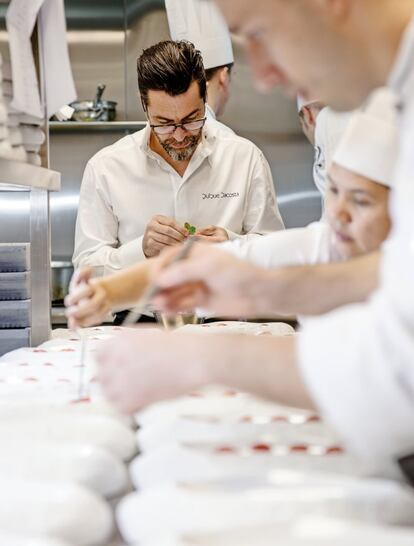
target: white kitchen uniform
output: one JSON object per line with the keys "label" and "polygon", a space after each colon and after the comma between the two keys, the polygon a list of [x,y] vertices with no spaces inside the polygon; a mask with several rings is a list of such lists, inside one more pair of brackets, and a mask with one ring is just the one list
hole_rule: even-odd
{"label": "white kitchen uniform", "polygon": [[215,122],[217,125],[219,129],[226,132],[231,135],[235,134],[233,130],[229,127],[221,122],[217,120],[216,115],[214,111],[209,105],[210,104],[206,103],[205,108],[205,114],[207,119],[211,122]]}
{"label": "white kitchen uniform", "polygon": [[323,197],[325,197],[327,182],[327,173],[332,161],[333,156],[338,145],[345,131],[350,118],[351,113],[337,113],[328,107],[324,107],[316,118],[315,135],[315,152],[313,168],[313,176],[315,185]]}
{"label": "white kitchen uniform", "polygon": [[271,172],[268,163],[259,149],[250,141],[220,130],[217,124],[207,122],[204,128],[202,139],[182,177],[161,157],[149,148],[150,129],[148,125],[143,130],[127,136],[96,154],[87,164],[81,189],[75,239],[74,266],[91,265],[99,275],[117,271],[145,259],[142,246],[144,232],[152,217],[159,214],[174,218],[183,225],[186,221],[200,229],[212,224],[226,229],[231,240],[241,237],[247,239],[279,230],[284,227],[277,205]]}
{"label": "white kitchen uniform", "polygon": [[247,261],[261,267],[268,269],[283,267],[327,263],[340,260],[340,256],[335,249],[333,232],[326,222],[315,222],[304,228],[298,228],[281,231],[247,242],[239,240],[219,244],[220,249],[225,251],[240,259]]}
{"label": "white kitchen uniform", "polygon": [[349,448],[370,460],[373,469],[377,467],[397,471],[396,460],[414,452],[414,152],[414,18],[405,35],[397,61],[390,79],[390,86],[402,100],[402,150],[394,183],[392,214],[394,226],[392,235],[384,248],[380,288],[368,304],[350,306],[311,321],[299,338],[299,362],[307,385],[320,409],[342,434]]}

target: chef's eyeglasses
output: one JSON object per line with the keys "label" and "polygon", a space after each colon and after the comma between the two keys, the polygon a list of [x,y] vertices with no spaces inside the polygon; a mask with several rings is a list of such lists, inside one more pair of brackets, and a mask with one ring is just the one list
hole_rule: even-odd
{"label": "chef's eyeglasses", "polygon": [[183,123],[170,124],[166,125],[156,125],[150,124],[150,126],[154,131],[156,133],[160,135],[164,135],[173,134],[177,128],[181,127],[184,130],[190,132],[195,131],[201,129],[204,125],[206,121],[207,117]]}

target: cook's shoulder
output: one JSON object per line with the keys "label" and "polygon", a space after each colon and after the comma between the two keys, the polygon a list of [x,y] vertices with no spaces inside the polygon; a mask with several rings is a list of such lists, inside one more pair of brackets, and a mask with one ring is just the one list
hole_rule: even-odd
{"label": "cook's shoulder", "polygon": [[120,160],[123,156],[130,157],[131,152],[137,149],[142,143],[145,136],[145,131],[141,130],[132,134],[125,136],[114,143],[101,149],[87,162],[95,167],[100,165],[99,164],[105,163],[113,159]]}

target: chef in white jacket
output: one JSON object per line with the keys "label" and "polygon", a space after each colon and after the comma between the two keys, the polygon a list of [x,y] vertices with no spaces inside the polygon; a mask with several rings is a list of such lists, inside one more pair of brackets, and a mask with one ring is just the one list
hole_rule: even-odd
{"label": "chef in white jacket", "polygon": [[[226,105],[230,97],[231,72],[234,62],[234,56],[229,29],[222,15],[213,2],[202,0],[166,0],[165,2],[171,36],[172,40],[189,40],[201,52],[206,73],[208,94],[207,92],[206,117],[214,120],[223,114]],[[223,124],[220,124],[221,128],[232,132],[232,130]]]}
{"label": "chef in white jacket", "polygon": [[[289,90],[320,97],[323,101],[345,110],[357,107],[372,88],[387,82],[398,97],[402,131],[401,154],[396,171],[392,207],[393,231],[383,250],[379,288],[368,303],[349,306],[312,321],[297,338],[235,341],[232,337],[209,338],[210,361],[216,354],[216,363],[210,368],[195,355],[203,355],[200,340],[193,336],[164,335],[130,336],[111,345],[113,353],[101,356],[101,374],[110,396],[120,402],[119,394],[127,380],[121,377],[118,359],[123,360],[123,375],[127,366],[142,380],[129,400],[124,399],[124,408],[137,408],[156,400],[180,394],[205,381],[226,384],[263,395],[283,403],[318,408],[340,431],[349,448],[368,458],[373,467],[400,468],[414,484],[414,289],[414,183],[414,0],[382,0],[380,5],[372,0],[342,0],[338,2],[259,0],[254,3],[231,0],[217,0],[231,24],[244,35],[255,75],[263,89],[282,84]],[[229,257],[215,249],[206,247],[193,250],[190,259],[167,269],[156,281],[170,291],[163,296],[167,308],[172,287],[179,287],[182,294],[188,282],[198,281],[196,295],[203,306],[239,313],[242,306],[251,316],[271,310],[275,288],[275,275]],[[184,343],[186,359],[172,358],[165,362],[165,353],[157,349],[161,345],[171,356]],[[146,354],[146,359],[126,361],[127,354]],[[268,373],[258,374],[257,362]],[[157,381],[161,376],[163,380],[161,388]]]}
{"label": "chef in white jacket", "polygon": [[[279,213],[270,168],[262,153],[253,143],[221,129],[216,122],[205,121],[205,105],[206,85],[201,56],[189,42],[161,42],[144,51],[138,62],[141,97],[149,120],[144,130],[125,137],[97,153],[87,164],[82,183],[76,229],[73,261],[75,266],[89,265],[99,274],[107,274],[157,255],[165,247],[182,243],[188,235],[185,224],[190,224],[201,238],[211,242],[253,237],[283,229],[283,222]],[[163,72],[159,72],[158,65],[163,65]]]}

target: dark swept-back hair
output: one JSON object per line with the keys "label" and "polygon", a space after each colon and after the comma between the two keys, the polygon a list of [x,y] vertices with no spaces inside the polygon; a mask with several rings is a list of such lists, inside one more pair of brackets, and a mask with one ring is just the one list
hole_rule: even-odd
{"label": "dark swept-back hair", "polygon": [[162,41],[144,50],[137,62],[138,85],[144,110],[148,105],[148,90],[164,91],[172,96],[180,95],[188,90],[193,81],[197,81],[201,98],[206,102],[206,76],[201,54],[190,41]]}

